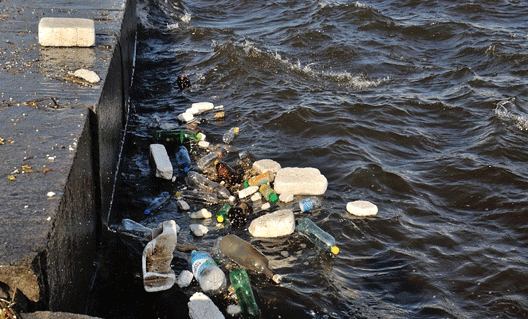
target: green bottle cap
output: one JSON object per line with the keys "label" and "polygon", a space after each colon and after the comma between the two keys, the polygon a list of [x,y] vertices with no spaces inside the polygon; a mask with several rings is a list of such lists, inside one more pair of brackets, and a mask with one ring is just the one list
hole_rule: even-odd
{"label": "green bottle cap", "polygon": [[246,180],[243,184],[244,188],[248,188],[249,186],[248,182]]}
{"label": "green bottle cap", "polygon": [[276,204],[278,200],[278,198],[277,194],[273,193],[269,195],[269,200],[271,204]]}

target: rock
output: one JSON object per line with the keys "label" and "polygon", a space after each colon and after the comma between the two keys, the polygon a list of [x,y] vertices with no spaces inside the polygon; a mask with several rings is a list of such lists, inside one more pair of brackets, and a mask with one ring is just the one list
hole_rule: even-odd
{"label": "rock", "polygon": [[269,171],[276,173],[281,169],[281,165],[275,161],[274,161],[270,159],[263,159],[261,160],[255,161],[252,166],[252,168],[258,173],[256,174],[261,174],[266,172]]}
{"label": "rock", "polygon": [[189,216],[194,219],[205,219],[210,218],[212,217],[212,213],[205,208],[202,208],[201,210],[191,213]]}
{"label": "rock", "polygon": [[279,194],[286,193],[290,193],[294,195],[320,195],[324,194],[328,186],[328,182],[325,176],[321,174],[319,170],[315,168],[309,168],[287,167],[288,168],[283,168],[278,171],[275,177],[274,186],[275,191]]}
{"label": "rock", "polygon": [[183,210],[190,210],[190,206],[189,205],[186,201],[182,199],[178,199],[177,202],[178,207]]}
{"label": "rock", "polygon": [[238,197],[241,199],[251,195],[255,193],[259,190],[259,187],[257,186],[250,186],[246,188],[239,191],[238,193]]}
{"label": "rock", "polygon": [[173,174],[173,169],[172,164],[165,148],[163,144],[150,144],[150,156],[152,161],[155,168],[155,176],[163,179],[172,180]]}
{"label": "rock", "polygon": [[224,315],[209,297],[203,293],[199,292],[195,292],[190,298],[188,303],[189,313],[189,317],[192,319],[225,319]]}
{"label": "rock", "polygon": [[189,227],[195,236],[200,237],[204,236],[208,232],[208,228],[205,226],[201,224],[191,224]]}
{"label": "rock", "polygon": [[155,236],[160,231],[156,229],[152,233],[155,237],[144,247],[142,258],[142,266],[144,287],[147,292],[153,292],[167,290],[173,286],[176,280],[174,272],[171,268],[171,262],[173,257],[173,253],[177,243],[177,224],[172,219],[161,224],[162,231],[159,235]]}
{"label": "rock", "polygon": [[91,83],[96,83],[100,81],[100,77],[93,71],[92,71],[85,69],[78,69],[72,74],[75,76],[83,79]]}
{"label": "rock", "polygon": [[359,201],[348,202],[346,206],[347,211],[351,214],[358,216],[373,216],[377,214],[378,210],[377,206],[367,201],[357,200]]}
{"label": "rock", "polygon": [[279,237],[289,235],[293,233],[295,229],[295,221],[293,211],[289,209],[284,209],[258,217],[252,221],[248,229],[251,235],[257,237]]}
{"label": "rock", "polygon": [[38,27],[38,41],[42,46],[63,47],[91,47],[95,45],[95,28],[94,21],[90,19],[72,18],[60,18],[46,17],[40,19]]}
{"label": "rock", "polygon": [[180,288],[183,288],[189,286],[193,279],[193,273],[188,270],[183,270],[179,275],[177,279],[177,283]]}

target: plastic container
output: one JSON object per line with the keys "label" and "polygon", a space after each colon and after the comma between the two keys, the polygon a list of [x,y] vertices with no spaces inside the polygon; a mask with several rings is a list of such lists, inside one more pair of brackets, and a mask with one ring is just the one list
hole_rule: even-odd
{"label": "plastic container", "polygon": [[145,238],[149,238],[152,234],[152,229],[145,226],[137,222],[130,219],[124,218],[126,219],[122,219],[121,224],[125,231],[134,235]]}
{"label": "plastic container", "polygon": [[222,139],[225,144],[229,144],[238,136],[239,132],[239,127],[232,127],[224,134]]}
{"label": "plastic container", "polygon": [[269,184],[264,184],[260,186],[259,191],[266,200],[270,202],[270,204],[274,205],[275,204],[278,202],[278,197],[276,193],[273,189]]}
{"label": "plastic container", "polygon": [[228,214],[231,208],[231,206],[227,204],[225,204],[216,212],[216,216],[217,222],[222,223],[228,219]]}
{"label": "plastic container", "polygon": [[169,192],[163,191],[165,192],[160,193],[160,195],[153,200],[149,206],[145,209],[144,213],[148,215],[149,214],[158,209],[163,205],[170,199],[170,195]]}
{"label": "plastic container", "polygon": [[205,155],[196,161],[196,165],[199,169],[203,171],[213,165],[215,161],[222,158],[224,154],[224,150],[222,149],[216,149],[218,150],[213,150],[212,152]]}
{"label": "plastic container", "polygon": [[186,181],[188,185],[196,189],[200,189],[208,192],[215,193],[219,198],[223,198],[225,199],[230,197],[231,193],[223,186],[211,180],[197,172],[193,171],[189,171],[186,178]]}
{"label": "plastic container", "polygon": [[199,190],[182,190],[177,192],[176,193],[176,197],[180,197],[188,200],[204,202],[210,204],[232,203],[235,199],[233,195],[228,198],[221,198],[215,193],[208,192]]}
{"label": "plastic container", "polygon": [[178,172],[184,174],[188,173],[190,170],[192,165],[190,156],[188,150],[185,146],[181,145],[176,150],[175,157],[176,159]]}
{"label": "plastic container", "polygon": [[214,261],[210,254],[206,252],[193,250],[191,253],[191,267],[193,274],[204,293],[217,294],[226,288],[226,278],[224,273]]}
{"label": "plastic container", "polygon": [[269,261],[263,254],[248,242],[233,234],[230,234],[219,238],[215,243],[215,250],[224,255],[238,264],[243,267],[257,272],[262,273],[271,279],[276,283],[279,283],[281,279],[280,275],[274,273],[269,267]]}
{"label": "plastic container", "polygon": [[270,171],[266,171],[266,172],[259,175],[253,177],[244,182],[244,187],[246,188],[250,186],[258,186],[269,183],[273,181],[273,173]]}
{"label": "plastic container", "polygon": [[298,220],[297,225],[295,229],[297,231],[305,236],[318,247],[324,251],[328,251],[335,255],[339,253],[339,249],[336,245],[336,242],[333,236],[323,230],[318,226],[311,220],[307,218],[302,218]]}
{"label": "plastic container", "polygon": [[256,302],[251,285],[249,278],[245,269],[235,269],[230,272],[230,282],[234,289],[238,299],[238,303],[243,313],[254,318],[260,314],[260,310]]}

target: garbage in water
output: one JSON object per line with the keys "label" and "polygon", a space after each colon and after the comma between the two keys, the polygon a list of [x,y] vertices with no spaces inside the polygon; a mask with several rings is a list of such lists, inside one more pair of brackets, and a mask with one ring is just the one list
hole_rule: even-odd
{"label": "garbage in water", "polygon": [[[174,194],[178,209],[177,216],[189,218],[189,229],[197,245],[177,245],[177,237],[180,229],[174,220],[166,220],[153,229],[131,219],[124,218],[118,227],[120,231],[138,238],[150,240],[144,248],[142,261],[144,289],[148,292],[168,290],[176,283],[180,289],[193,289],[193,277],[202,291],[189,298],[189,317],[194,318],[223,318],[223,314],[209,297],[221,295],[228,298],[226,272],[235,291],[238,307],[236,312],[231,304],[230,313],[242,312],[245,316],[256,317],[261,313],[255,299],[247,271],[263,274],[277,284],[281,283],[282,277],[270,268],[268,258],[249,242],[234,234],[229,234],[218,237],[210,251],[200,245],[200,238],[211,234],[212,229],[236,230],[240,234],[245,233],[255,238],[284,238],[296,232],[306,236],[319,249],[331,252],[331,256],[337,255],[339,251],[333,236],[323,230],[309,218],[304,217],[296,221],[294,214],[319,212],[323,205],[321,198],[328,186],[326,178],[315,168],[282,167],[276,161],[269,159],[256,160],[248,153],[230,145],[241,131],[238,127],[233,127],[222,136],[223,144],[212,144],[206,141],[206,134],[196,132],[196,125],[193,129],[157,130],[152,134],[153,144],[149,144],[149,154],[156,177],[172,181],[170,185],[179,187]],[[172,198],[168,189],[151,200],[144,213],[153,216],[167,210],[164,205]],[[349,213],[363,216],[377,214],[377,206],[362,200],[347,203],[346,209]],[[181,269],[177,279],[171,265],[174,250],[187,253],[190,269]],[[192,116],[223,108],[208,102],[193,103],[185,113]],[[232,154],[238,152],[238,159],[233,166],[225,160]],[[286,251],[281,256],[286,259],[290,255]],[[167,149],[174,157],[172,162]],[[252,218],[247,228],[247,221]]]}

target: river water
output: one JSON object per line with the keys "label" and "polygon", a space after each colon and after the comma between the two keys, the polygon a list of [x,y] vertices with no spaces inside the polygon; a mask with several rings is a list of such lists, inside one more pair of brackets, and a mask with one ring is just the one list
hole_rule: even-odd
{"label": "river water", "polygon": [[[528,4],[523,1],[411,1],[277,0],[271,1],[141,0],[138,4],[139,27],[137,60],[126,142],[110,224],[118,224],[121,218],[130,218],[152,227],[161,220],[171,218],[183,227],[177,241],[209,249],[216,237],[232,232],[250,241],[268,257],[274,270],[285,278],[279,286],[254,272],[249,274],[263,318],[528,318],[528,22]],[[203,222],[211,229],[203,239],[195,239],[188,230],[189,219],[172,201],[153,217],[142,215],[147,202],[163,190],[173,191],[182,186],[154,178],[149,165],[148,150],[153,130],[184,127],[175,118],[194,102],[209,101],[225,107],[226,119],[198,125],[210,142],[220,143],[222,134],[235,125],[240,127],[240,134],[232,145],[258,159],[273,159],[285,167],[317,167],[329,181],[321,209],[309,215],[319,226],[334,236],[341,251],[335,258],[318,251],[307,240],[297,234],[273,240],[252,238],[245,230],[232,230]],[[186,318],[186,299],[199,289],[195,282],[190,287],[152,294],[143,292],[139,255],[145,242],[135,238],[118,237],[108,248],[112,261],[103,274],[113,284],[103,285],[97,314],[110,318]],[[360,218],[346,212],[346,202],[361,199],[377,204],[379,211],[376,217]],[[187,253],[176,252],[173,267],[176,273],[188,268]],[[186,75],[192,82],[191,90],[181,91],[175,83],[178,75]],[[229,300],[215,299],[224,314]]]}

